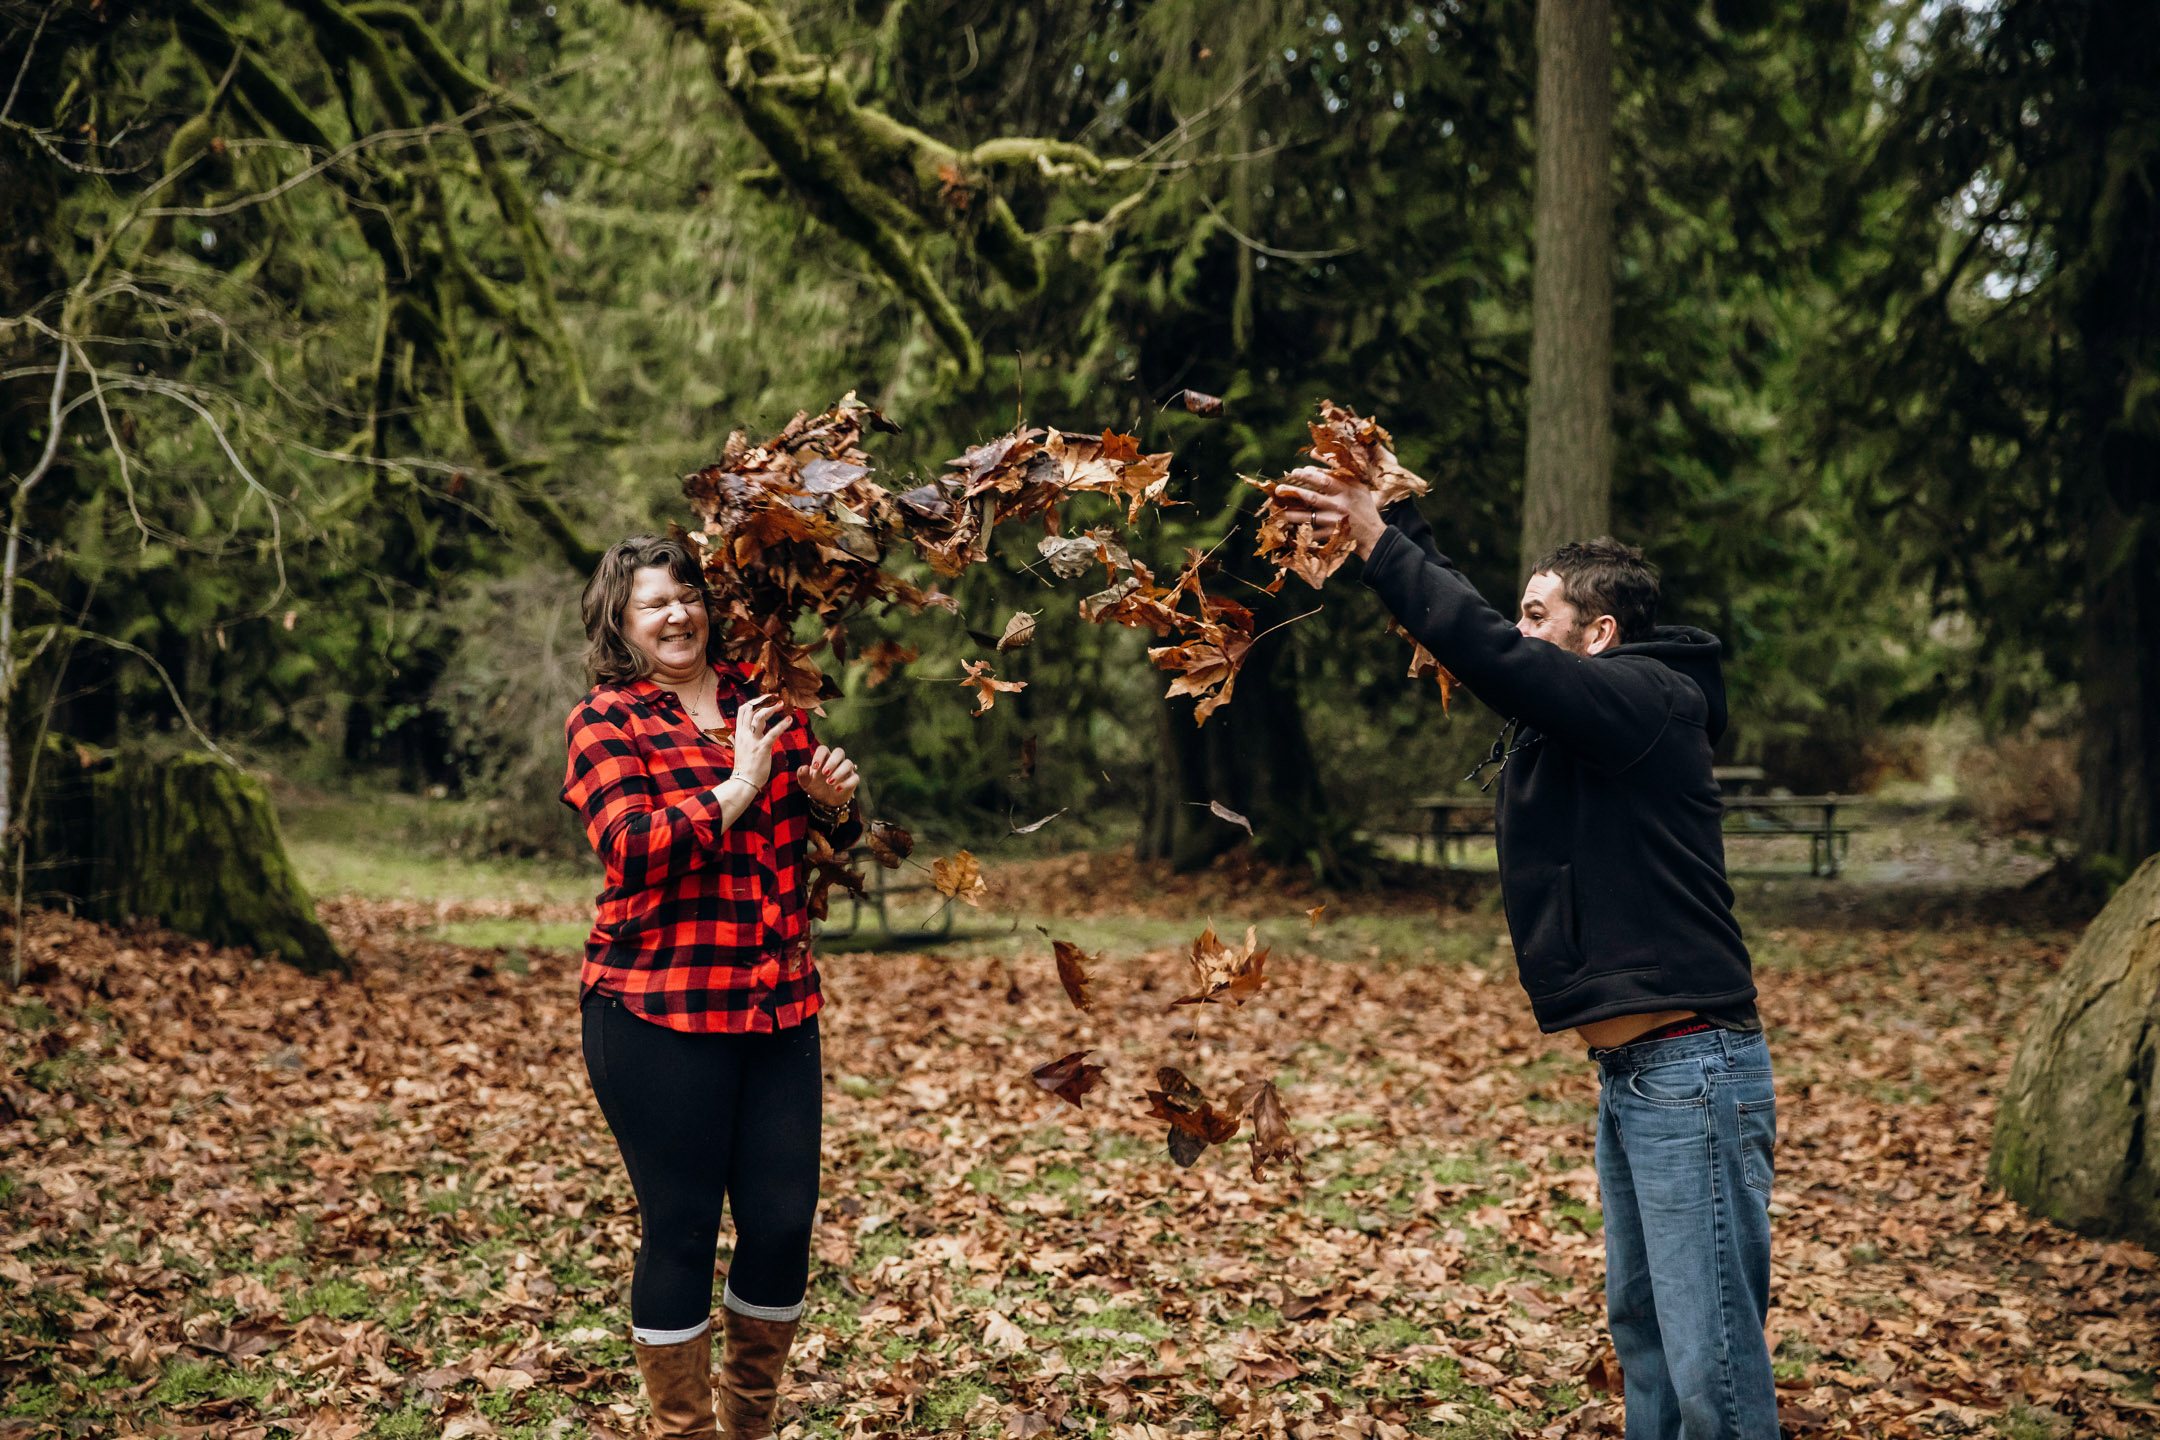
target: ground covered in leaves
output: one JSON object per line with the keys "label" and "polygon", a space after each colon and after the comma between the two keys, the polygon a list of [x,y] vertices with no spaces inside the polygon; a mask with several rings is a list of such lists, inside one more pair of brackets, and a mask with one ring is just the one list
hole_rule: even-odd
{"label": "ground covered in leaves", "polygon": [[[939,953],[827,957],[827,1178],[806,1333],[786,1395],[787,1433],[1162,1436],[1199,1432],[1368,1437],[1618,1434],[1602,1332],[1599,1222],[1590,1147],[1596,1081],[1571,1041],[1538,1035],[1515,985],[1500,920],[1481,909],[1333,896],[1314,930],[1304,895],[1257,910],[1259,889],[1156,890],[1122,947],[1112,914],[1132,872],[1069,856],[1035,890],[1090,901],[1094,1013],[1074,1012],[1033,929]],[[643,1420],[623,1326],[636,1218],[577,1056],[572,956],[454,946],[429,937],[492,908],[341,901],[323,907],[357,972],[321,980],[150,930],[124,933],[34,913],[25,939],[31,977],[0,1012],[0,1431],[18,1434],[584,1437],[634,1432]],[[1884,928],[1833,918],[1754,934],[1781,1091],[1774,1341],[1788,1434],[2155,1434],[2160,1285],[2153,1255],[2038,1225],[1981,1185],[1993,1104],[2023,1015],[2074,937],[2062,930]],[[1279,1083],[1308,1177],[1248,1172],[1247,1132],[1181,1171],[1139,1097],[1161,1064],[1176,1064],[1212,1096],[1262,1078]],[[1265,990],[1242,1008],[1166,1008],[1189,974],[1163,927],[1190,920],[1272,943]],[[1030,1082],[1029,1068],[1083,1047],[1109,1069],[1079,1112]]]}

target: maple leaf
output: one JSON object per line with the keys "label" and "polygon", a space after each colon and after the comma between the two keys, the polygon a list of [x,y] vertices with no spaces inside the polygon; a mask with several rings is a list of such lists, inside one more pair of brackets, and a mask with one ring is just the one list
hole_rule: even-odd
{"label": "maple leaf", "polygon": [[1211,925],[1194,941],[1187,959],[1195,974],[1195,992],[1172,1002],[1170,1008],[1193,1004],[1216,1003],[1225,998],[1238,1007],[1265,984],[1264,967],[1270,951],[1257,945],[1257,926],[1250,926],[1242,950],[1221,942]]}
{"label": "maple leaf", "polygon": [[1418,642],[1397,622],[1390,619],[1387,629],[1409,642],[1414,649],[1407,674],[1410,679],[1433,679],[1440,690],[1444,714],[1450,709],[1452,695],[1460,685],[1459,680],[1436,659],[1428,649]]}
{"label": "maple leaf", "polygon": [[1036,452],[1035,438],[1044,432],[1023,426],[969,450],[947,465],[963,472],[968,493],[971,497],[985,488],[1003,487],[1017,489],[1020,482],[1018,463],[1026,461]]}
{"label": "maple leaf", "polygon": [[1159,668],[1179,672],[1166,692],[1166,698],[1184,695],[1201,697],[1195,712],[1196,724],[1202,723],[1231,698],[1236,675],[1253,643],[1249,634],[1222,633],[1217,639],[1202,639],[1176,646],[1150,648],[1149,659]]}
{"label": "maple leaf", "polygon": [[[1307,451],[1336,481],[1374,491],[1381,507],[1427,493],[1427,482],[1403,468],[1395,458],[1390,435],[1376,423],[1325,400],[1320,403],[1320,420],[1308,424],[1311,443]],[[1308,523],[1291,524],[1284,516],[1285,501],[1278,488],[1285,482],[1246,477],[1247,483],[1263,491],[1258,553],[1278,566],[1278,577],[1293,573],[1317,589],[1342,566],[1352,552],[1346,530],[1339,528],[1323,542]]]}
{"label": "maple leaf", "polygon": [[811,918],[823,920],[827,916],[830,889],[837,884],[860,899],[868,899],[863,875],[850,867],[845,857],[835,852],[822,834],[813,829],[809,833],[805,859],[811,870],[807,904]]}
{"label": "maple leaf", "polygon": [[1179,401],[1187,412],[1202,418],[1220,418],[1224,412],[1224,402],[1221,397],[1189,389],[1180,391]]}
{"label": "maple leaf", "polygon": [[866,688],[874,688],[884,683],[899,666],[914,662],[920,657],[917,648],[881,638],[864,648],[859,658],[867,664],[864,682]]}
{"label": "maple leaf", "polygon": [[1118,468],[1104,457],[1104,440],[1092,436],[1070,434],[1052,430],[1045,442],[1045,453],[1057,464],[1061,485],[1069,491],[1106,492],[1115,489],[1118,481]]}
{"label": "maple leaf", "polygon": [[1002,654],[1024,648],[1033,641],[1036,629],[1036,618],[1027,612],[1017,612],[1010,617],[1004,630],[996,642],[995,649]]}
{"label": "maple leaf", "polygon": [[1167,1138],[1170,1155],[1179,1166],[1189,1168],[1209,1145],[1222,1144],[1234,1136],[1241,1124],[1238,1114],[1219,1114],[1196,1085],[1176,1067],[1164,1066],[1157,1069],[1157,1082],[1163,1088],[1144,1092],[1150,1104],[1149,1116],[1169,1122]]}
{"label": "maple leaf", "polygon": [[1072,1053],[1032,1069],[1031,1076],[1037,1085],[1067,1101],[1077,1108],[1081,1108],[1082,1097],[1099,1086],[1106,1066],[1084,1063],[1089,1051],[1084,1050]]}
{"label": "maple leaf", "polygon": [[978,908],[988,893],[978,859],[964,848],[949,858],[939,858],[933,861],[933,886],[938,893]]}
{"label": "maple leaf", "polygon": [[1263,1178],[1265,1164],[1287,1162],[1298,1180],[1303,1183],[1305,1179],[1302,1163],[1290,1134],[1287,1116],[1273,1081],[1256,1081],[1248,1084],[1240,1093],[1236,1102],[1238,1113],[1251,1116],[1254,1131],[1250,1157],[1252,1175],[1256,1180]]}
{"label": "maple leaf", "polygon": [[1168,468],[1172,456],[1169,451],[1133,459],[1119,468],[1116,493],[1128,501],[1127,524],[1137,523],[1142,507],[1149,503],[1160,504],[1168,484]]}
{"label": "maple leaf", "polygon": [[914,840],[911,832],[897,825],[878,820],[870,822],[864,838],[873,858],[882,868],[895,869],[913,852]]}
{"label": "maple leaf", "polygon": [[1027,682],[998,680],[988,662],[967,661],[962,664],[968,675],[958,683],[964,687],[971,686],[977,690],[978,700],[974,713],[979,716],[994,706],[997,692],[1017,692],[1026,688]]}
{"label": "maple leaf", "polygon": [[1319,927],[1322,915],[1326,908],[1325,902],[1310,908],[1306,912],[1309,929],[1316,931]]}

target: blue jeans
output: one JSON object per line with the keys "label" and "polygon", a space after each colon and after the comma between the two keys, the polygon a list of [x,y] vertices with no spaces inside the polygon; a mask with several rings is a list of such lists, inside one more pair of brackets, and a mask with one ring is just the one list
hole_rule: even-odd
{"label": "blue jeans", "polygon": [[1775,1138],[1775,1102],[1769,1051],[1762,1036],[1720,1030],[1591,1052],[1601,1069],[1597,1163],[1603,1208],[1609,1325],[1625,1382],[1626,1440],[1777,1440],[1779,1432],[1773,1374],[1764,1336],[1770,1286],[1770,1198]]}

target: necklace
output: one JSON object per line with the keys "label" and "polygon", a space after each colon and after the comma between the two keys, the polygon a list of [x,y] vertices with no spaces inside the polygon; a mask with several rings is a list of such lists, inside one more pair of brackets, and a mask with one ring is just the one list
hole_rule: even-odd
{"label": "necklace", "polygon": [[717,676],[708,670],[695,690],[688,690],[676,687],[669,687],[682,705],[693,725],[708,734],[715,734],[717,727],[706,727],[698,712],[708,707],[716,723],[723,720],[717,705]]}

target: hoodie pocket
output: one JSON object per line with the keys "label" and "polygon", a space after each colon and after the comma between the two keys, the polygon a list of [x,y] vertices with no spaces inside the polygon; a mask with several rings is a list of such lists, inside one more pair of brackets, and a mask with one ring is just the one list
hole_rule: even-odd
{"label": "hoodie pocket", "polygon": [[1534,998],[1554,994],[1578,979],[1585,965],[1578,941],[1578,921],[1571,865],[1560,865],[1553,869],[1546,894],[1538,899],[1533,912],[1535,919],[1519,954],[1520,979],[1527,993]]}

